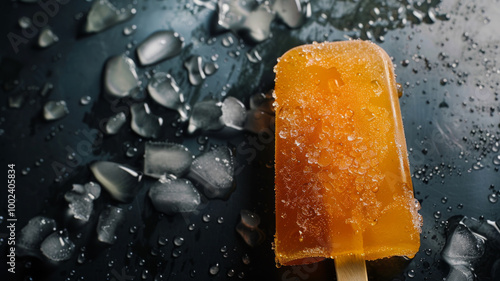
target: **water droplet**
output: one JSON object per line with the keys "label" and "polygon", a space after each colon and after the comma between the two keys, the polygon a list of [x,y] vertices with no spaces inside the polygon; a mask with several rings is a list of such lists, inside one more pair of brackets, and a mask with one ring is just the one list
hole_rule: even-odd
{"label": "water droplet", "polygon": [[426,249],[425,250],[425,254],[429,256],[432,254],[432,249],[428,248]]}
{"label": "water droplet", "polygon": [[197,226],[193,223],[189,225],[188,224],[188,229],[189,231],[193,231],[196,227]]}
{"label": "water droplet", "polygon": [[233,269],[229,269],[227,272],[227,276],[229,277],[233,277],[235,274],[235,270]]}
{"label": "water droplet", "polygon": [[444,204],[446,204],[448,200],[448,198],[446,197],[442,197],[441,199],[441,203]]}
{"label": "water droplet", "polygon": [[167,244],[168,240],[167,238],[163,236],[159,236],[158,240],[158,244],[163,246]]}
{"label": "water droplet", "polygon": [[129,232],[132,234],[136,233],[137,229],[137,226],[132,226],[129,228]]}
{"label": "water droplet", "polygon": [[206,223],[210,222],[211,218],[210,214],[204,214],[202,218],[203,222],[207,222]]}
{"label": "water droplet", "polygon": [[202,67],[203,61],[201,57],[199,56],[192,56],[184,62],[184,67],[188,70],[189,80],[192,85],[200,85],[202,82],[206,77],[204,72],[203,71]]}
{"label": "water droplet", "polygon": [[410,278],[414,278],[415,276],[415,271],[412,269],[408,271],[407,276]]}
{"label": "water droplet", "polygon": [[178,247],[182,246],[184,242],[184,238],[179,236],[178,236],[176,237],[175,237],[173,241],[174,245]]}
{"label": "water droplet", "polygon": [[135,24],[133,25],[124,27],[123,32],[124,35],[128,36],[132,34],[136,31],[137,27]]}
{"label": "water droplet", "polygon": [[493,164],[498,166],[499,164],[500,166],[500,153],[499,155],[495,155],[493,158]]}
{"label": "water droplet", "polygon": [[88,105],[92,99],[91,97],[87,95],[88,96],[83,96],[80,100],[80,104],[83,105]]}
{"label": "water droplet", "polygon": [[488,198],[489,202],[494,203],[496,203],[498,200],[498,195],[495,193],[491,193],[493,194],[488,195]]}
{"label": "water droplet", "polygon": [[244,254],[242,257],[242,262],[246,265],[250,264],[250,258],[248,254]]}
{"label": "water droplet", "polygon": [[208,76],[213,74],[218,70],[219,66],[219,65],[213,62],[209,62],[205,63],[203,70],[206,75]]}
{"label": "water droplet", "polygon": [[218,263],[214,265],[209,268],[209,273],[212,275],[217,275],[220,269],[219,266],[219,264]]}
{"label": "water droplet", "polygon": [[222,217],[218,217],[217,221],[220,225],[221,224],[224,222],[224,218],[221,216]]}
{"label": "water droplet", "polygon": [[182,252],[182,250],[180,249],[176,248],[172,250],[172,257],[177,258],[181,256]]}
{"label": "water droplet", "polygon": [[184,44],[184,39],[176,32],[169,30],[161,30],[153,33],[138,46],[136,51],[140,62],[142,66],[154,64],[163,60],[173,57],[177,55],[181,52]]}
{"label": "water droplet", "polygon": [[136,156],[138,152],[138,149],[135,147],[129,147],[126,152],[126,156],[131,158],[132,157]]}
{"label": "water droplet", "polygon": [[441,212],[440,211],[436,211],[435,213],[434,211],[434,218],[437,219],[441,218]]}

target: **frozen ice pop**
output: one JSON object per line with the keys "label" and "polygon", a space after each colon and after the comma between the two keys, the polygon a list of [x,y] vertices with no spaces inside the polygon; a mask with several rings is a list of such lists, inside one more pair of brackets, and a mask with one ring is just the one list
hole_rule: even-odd
{"label": "frozen ice pop", "polygon": [[275,160],[276,230],[274,245],[277,266],[308,263],[327,258],[335,259],[355,255],[367,261],[392,256],[413,257],[420,247],[421,217],[418,213],[420,206],[414,198],[394,71],[391,60],[385,51],[373,43],[359,40],[351,41],[318,43],[296,47],[288,51],[279,59],[275,69],[276,76],[275,83],[276,135]]}

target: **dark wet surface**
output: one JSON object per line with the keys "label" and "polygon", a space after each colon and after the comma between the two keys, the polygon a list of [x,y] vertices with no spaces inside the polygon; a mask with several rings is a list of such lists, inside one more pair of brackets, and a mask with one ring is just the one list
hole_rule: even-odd
{"label": "dark wet surface", "polygon": [[[152,71],[169,73],[175,80],[190,106],[208,97],[220,101],[227,96],[238,97],[248,108],[251,95],[272,89],[274,76],[272,69],[278,57],[291,47],[312,42],[344,40],[348,37],[371,39],[385,49],[394,60],[398,82],[403,85],[404,95],[400,100],[416,197],[421,202],[424,221],[420,252],[410,261],[397,258],[367,263],[370,280],[441,280],[448,275],[449,267],[440,255],[446,243],[447,224],[456,225],[456,219],[448,223],[450,217],[461,215],[485,221],[500,221],[500,203],[495,201],[500,190],[499,160],[500,118],[499,85],[500,81],[498,28],[500,9],[489,1],[314,1],[311,5],[311,16],[300,28],[292,29],[278,19],[271,24],[272,37],[259,43],[244,41],[237,35],[216,26],[217,12],[212,9],[213,1],[148,1],[131,5],[138,11],[133,18],[96,34],[84,35],[81,31],[92,3],[82,1],[59,4],[59,10],[40,27],[49,26],[60,40],[53,45],[42,49],[36,46],[38,35],[23,34],[17,20],[24,15],[34,21],[36,13],[44,10],[40,5],[5,1],[0,4],[1,21],[0,30],[0,106],[0,163],[7,175],[7,164],[14,163],[16,171],[16,235],[33,216],[40,215],[56,219],[58,230],[67,229],[69,237],[76,245],[76,251],[68,261],[52,264],[44,258],[16,256],[16,277],[2,268],[2,280],[161,280],[217,280],[221,279],[266,280],[336,280],[332,260],[306,266],[275,268],[271,244],[274,232],[273,136],[243,132],[204,132],[187,136],[187,123],[177,123],[178,114],[153,102],[144,89],[133,99],[112,103],[104,98],[103,69],[108,58],[126,52],[137,63],[138,75],[144,88]],[[142,181],[136,198],[130,203],[115,202],[105,190],[94,202],[94,212],[87,223],[79,223],[64,214],[68,206],[63,196],[73,185],[95,180],[88,165],[98,160],[111,161],[142,170],[145,140],[131,130],[129,105],[145,98],[154,114],[163,118],[164,127],[157,139],[184,144],[196,156],[216,145],[226,145],[235,151],[235,190],[225,199],[203,199],[196,213],[182,215],[164,216],[154,209],[147,195],[148,187],[155,181],[148,177]],[[159,29],[174,30],[184,38],[184,47],[178,55],[151,66],[139,66],[135,50],[138,44]],[[117,230],[117,241],[111,246],[97,240],[96,229],[99,213],[109,204],[125,209],[125,221]],[[236,230],[242,208],[260,215],[260,228],[266,236],[265,241],[255,247],[248,246]],[[485,254],[474,268],[478,280],[495,280],[499,271],[498,241],[490,239],[485,242]],[[184,62],[194,56],[200,56],[204,63],[216,61],[218,69],[196,86],[191,85]],[[43,105],[52,100],[66,102],[70,114],[57,120],[47,122],[43,117]],[[7,254],[7,186],[0,190],[2,200],[0,229],[2,262]],[[120,112],[126,113],[127,122],[115,136],[104,135],[104,121]],[[8,36],[12,31],[22,38],[17,51]],[[20,108],[9,107],[8,98],[24,100]],[[47,82],[55,86],[44,96],[39,94]],[[134,25],[138,27],[131,35],[125,36],[122,29]],[[88,105],[81,105],[81,98],[90,96]]]}

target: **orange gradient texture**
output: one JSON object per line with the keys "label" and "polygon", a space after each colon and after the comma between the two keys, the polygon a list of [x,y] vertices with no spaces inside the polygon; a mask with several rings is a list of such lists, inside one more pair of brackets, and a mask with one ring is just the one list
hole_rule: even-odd
{"label": "orange gradient texture", "polygon": [[358,40],[304,45],[290,50],[281,57],[275,67],[276,150],[275,155],[276,231],[274,246],[277,266],[306,263],[347,254],[359,254],[370,260],[393,256],[414,257],[420,246],[421,217],[418,213],[419,204],[414,198],[393,65],[386,52],[373,43]]}

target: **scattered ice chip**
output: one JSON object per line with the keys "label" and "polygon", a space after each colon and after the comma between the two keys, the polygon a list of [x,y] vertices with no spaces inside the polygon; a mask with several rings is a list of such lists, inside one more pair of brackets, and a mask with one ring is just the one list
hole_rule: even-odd
{"label": "scattered ice chip", "polygon": [[192,56],[184,62],[184,67],[187,69],[188,73],[189,80],[192,85],[200,85],[202,82],[206,77],[204,72],[203,71],[202,67],[203,61],[201,57],[199,56]]}
{"label": "scattered ice chip", "polygon": [[137,55],[142,66],[143,65],[150,65],[175,56],[179,54],[183,47],[184,43],[184,39],[177,33],[173,31],[169,30],[161,30],[153,33],[140,44],[137,48]]}
{"label": "scattered ice chip", "polygon": [[12,108],[21,108],[25,101],[27,96],[27,92],[25,91],[18,91],[9,96],[8,101],[9,107]]}
{"label": "scattered ice chip", "polygon": [[150,95],[156,102],[165,107],[171,109],[178,111],[182,120],[184,121],[188,119],[187,110],[188,112],[188,107],[184,103],[184,95],[180,91],[180,89],[175,81],[171,75],[162,72],[158,72],[153,76],[148,84],[148,91]]}
{"label": "scattered ice chip", "polygon": [[43,115],[46,120],[56,120],[61,118],[65,116],[69,113],[66,103],[64,100],[60,100],[62,101],[49,101],[45,103],[43,111]]}
{"label": "scattered ice chip", "polygon": [[21,229],[17,243],[18,247],[30,253],[35,254],[40,250],[40,246],[43,240],[50,234],[56,230],[56,223],[54,219],[41,216],[34,216],[28,223],[28,224]]}
{"label": "scattered ice chip", "polygon": [[221,107],[222,113],[221,119],[223,123],[227,126],[238,130],[242,130],[246,119],[246,109],[243,103],[237,99],[233,97],[227,97],[223,102]]}
{"label": "scattered ice chip", "polygon": [[206,196],[210,198],[227,198],[232,190],[233,189],[234,173],[234,158],[230,149],[226,146],[220,146],[195,158],[190,168],[188,177],[198,182],[203,187],[203,191]]}
{"label": "scattered ice chip", "polygon": [[92,164],[90,168],[94,176],[111,195],[115,199],[122,202],[128,202],[133,200],[140,186],[139,183],[142,179],[142,175],[130,168],[113,162],[104,161],[100,161]]}
{"label": "scattered ice chip", "polygon": [[244,240],[249,246],[254,247],[260,244],[265,240],[265,233],[257,226],[260,222],[260,217],[255,213],[251,212],[247,210],[243,210],[240,212],[241,220],[236,227],[236,230]]}
{"label": "scattered ice chip", "polygon": [[199,102],[194,105],[189,121],[187,132],[191,134],[198,130],[217,130],[221,129],[224,125],[222,122],[222,103],[214,100],[208,100],[206,101]]}
{"label": "scattered ice chip", "polygon": [[291,28],[297,28],[303,25],[306,18],[307,10],[311,8],[307,6],[311,5],[309,2],[303,6],[302,2],[295,0],[276,0],[273,5],[273,9],[276,13],[277,17],[279,17],[285,24]]}
{"label": "scattered ice chip", "polygon": [[130,105],[131,116],[132,115],[131,123],[131,127],[134,132],[141,136],[148,138],[156,138],[159,133],[163,123],[163,119],[162,118],[152,114],[150,109],[147,103],[141,103],[137,104]]}
{"label": "scattered ice chip", "polygon": [[263,2],[260,4],[255,0],[245,1],[219,0],[218,4],[219,8],[218,17],[218,24],[224,28],[239,34],[244,33],[244,35],[248,35],[249,39],[258,42],[262,41],[268,38],[270,34],[270,25],[275,17],[269,2]]}
{"label": "scattered ice chip", "polygon": [[43,254],[49,259],[56,262],[63,261],[70,259],[73,254],[75,250],[75,244],[69,239],[67,231],[63,231],[55,232],[49,235],[41,244],[40,248]]}
{"label": "scattered ice chip", "polygon": [[170,174],[179,177],[186,173],[189,169],[193,160],[193,155],[186,147],[180,144],[164,142],[149,142],[145,144],[144,167],[144,173],[149,176],[160,178],[164,177]]}
{"label": "scattered ice chip", "polygon": [[108,244],[112,244],[116,241],[116,237],[115,233],[118,226],[124,221],[125,215],[123,209],[110,205],[108,205],[100,214],[97,226],[97,230],[98,240]]}
{"label": "scattered ice chip", "polygon": [[201,202],[201,198],[199,193],[190,181],[185,179],[161,179],[152,186],[148,194],[156,210],[166,214],[173,214],[181,212],[194,212]]}
{"label": "scattered ice chip", "polygon": [[275,127],[274,126],[274,116],[270,114],[260,110],[252,109],[247,112],[247,117],[244,128],[246,130],[257,134],[265,132],[272,132],[271,128]]}
{"label": "scattered ice chip", "polygon": [[130,95],[139,88],[140,84],[137,73],[136,66],[132,59],[129,58],[125,55],[118,55],[112,57],[107,61],[105,66],[104,81],[104,89],[107,94],[113,97],[118,98],[122,98]]}
{"label": "scattered ice chip", "polygon": [[[455,227],[451,226],[447,239],[446,244],[441,254],[446,263],[450,266],[450,271],[447,280],[465,280],[470,281],[474,280],[473,268],[475,263],[482,257],[485,251],[485,237],[473,232],[464,224],[462,219]],[[451,279],[452,277],[457,279]]]}
{"label": "scattered ice chip", "polygon": [[65,200],[69,203],[69,211],[72,216],[76,219],[86,222],[88,221],[93,210],[93,200],[97,199],[100,196],[101,188],[99,184],[92,182],[90,182],[84,185],[74,184],[72,190],[66,192],[64,196]]}
{"label": "scattered ice chip", "polygon": [[85,27],[85,32],[90,33],[99,32],[126,20],[130,19],[136,13],[136,9],[121,9],[119,10],[114,6],[107,0],[95,0],[87,16],[87,19]]}
{"label": "scattered ice chip", "polygon": [[25,16],[18,18],[18,23],[21,28],[24,29],[25,29],[31,26],[32,24],[32,23],[31,19]]}
{"label": "scattered ice chip", "polygon": [[54,86],[52,83],[48,82],[46,82],[40,91],[40,96],[45,97],[53,90]]}
{"label": "scattered ice chip", "polygon": [[105,127],[106,134],[111,135],[116,134],[126,122],[126,115],[122,112],[121,112],[117,114],[108,119],[108,120]]}
{"label": "scattered ice chip", "polygon": [[54,44],[59,41],[59,39],[57,35],[53,33],[53,32],[50,27],[46,27],[44,28],[43,28],[39,35],[38,40],[38,46],[42,48],[45,48],[50,46]]}

